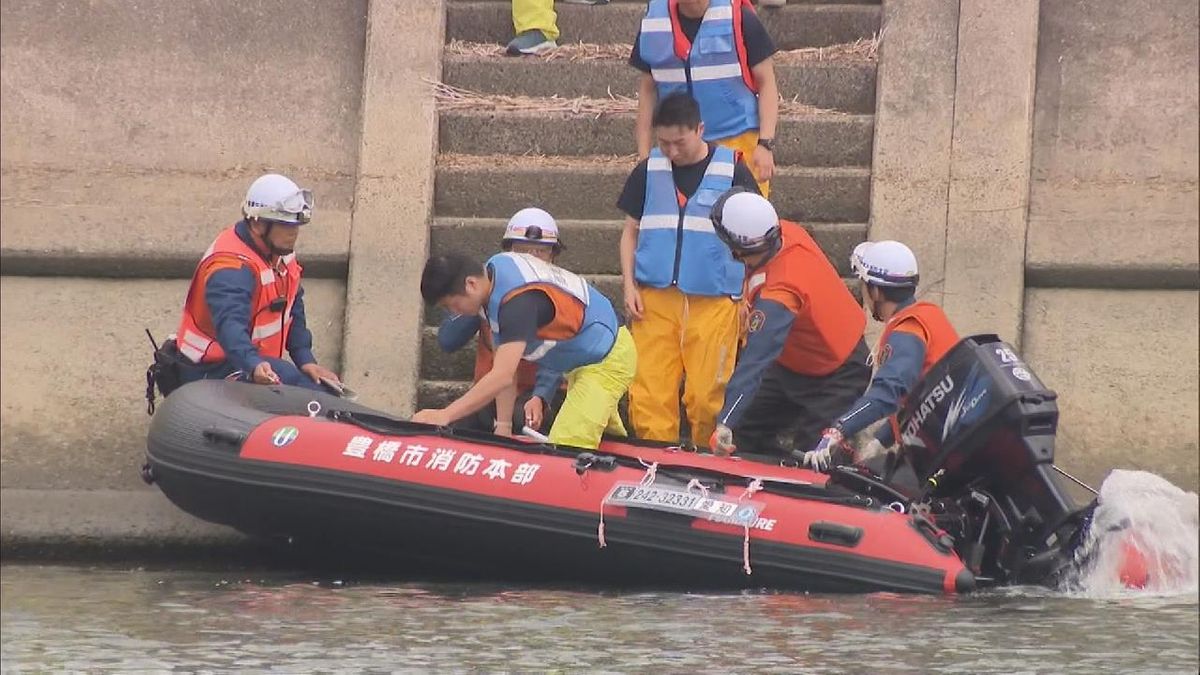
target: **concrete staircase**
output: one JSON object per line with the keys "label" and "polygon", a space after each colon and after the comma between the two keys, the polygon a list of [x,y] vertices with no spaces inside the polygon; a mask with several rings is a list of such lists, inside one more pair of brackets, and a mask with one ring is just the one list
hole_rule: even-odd
{"label": "concrete staircase", "polygon": [[[443,67],[444,95],[439,124],[439,145],[430,246],[433,254],[459,250],[482,259],[496,251],[505,220],[516,210],[533,204],[548,209],[559,221],[567,247],[561,264],[588,277],[610,298],[620,298],[617,246],[622,215],[614,204],[635,157],[633,125],[637,72],[627,65],[628,47],[636,33],[645,2],[618,2],[598,7],[557,4],[561,49],[546,58],[505,58],[500,46],[511,37],[510,3],[506,0],[448,2],[446,22],[447,44]],[[880,27],[880,4],[868,1],[819,2],[792,0],[785,9],[760,9],[759,15],[781,51],[776,66],[784,106],[778,132],[777,174],[772,183],[772,199],[782,216],[805,223],[844,275],[850,250],[865,237],[868,217],[875,100],[874,38]],[[453,355],[442,354],[436,345],[435,312],[426,314],[418,401],[421,407],[442,405],[463,391],[471,376],[474,354],[470,348]]]}

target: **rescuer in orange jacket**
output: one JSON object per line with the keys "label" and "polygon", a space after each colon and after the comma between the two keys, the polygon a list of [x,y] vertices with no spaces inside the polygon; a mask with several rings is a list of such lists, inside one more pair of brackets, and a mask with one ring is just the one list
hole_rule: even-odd
{"label": "rescuer in orange jacket", "polygon": [[895,413],[903,404],[905,398],[936,362],[942,358],[958,341],[959,337],[943,310],[933,303],[915,301],[915,292],[919,279],[916,257],[906,245],[896,241],[859,243],[851,257],[851,265],[861,284],[862,295],[874,319],[886,323],[871,359],[876,370],[867,392],[855,402],[826,430],[816,448],[803,454],[802,463],[817,470],[827,470],[832,462],[832,453],[844,440],[886,416],[891,421],[879,429],[875,436],[855,459],[863,461],[881,453],[895,442]]}
{"label": "rescuer in orange jacket", "polygon": [[[764,197],[734,187],[717,201],[711,214],[715,231],[746,269],[745,295],[750,305],[747,342],[725,391],[725,401],[709,444],[716,454],[728,454],[740,447],[746,452],[788,455],[794,447],[810,447],[817,442],[826,423],[865,391],[869,378],[868,354],[863,337],[865,321],[861,308],[815,241],[799,224],[780,221],[773,206]],[[794,438],[780,446],[779,433],[790,430]]]}
{"label": "rescuer in orange jacket", "polygon": [[[263,384],[290,384],[320,390],[322,377],[338,384],[338,375],[318,364],[312,350],[312,336],[306,325],[301,280],[302,270],[293,253],[301,225],[311,220],[312,194],[280,174],[267,174],[252,182],[243,205],[243,220],[220,233],[199,262],[191,282],[176,337],[177,348],[187,363],[180,368],[182,381],[231,378]],[[283,359],[286,351],[292,362]]]}

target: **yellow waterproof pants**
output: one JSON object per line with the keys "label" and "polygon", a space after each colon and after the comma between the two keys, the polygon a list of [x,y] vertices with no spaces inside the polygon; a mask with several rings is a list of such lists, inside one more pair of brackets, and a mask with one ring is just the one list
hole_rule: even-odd
{"label": "yellow waterproof pants", "polygon": [[529,30],[540,30],[549,40],[557,40],[560,33],[556,23],[556,12],[554,11],[553,0],[512,0],[512,13],[514,28],[514,34],[518,35]]}
{"label": "yellow waterproof pants", "polygon": [[718,140],[717,144],[742,153],[742,159],[755,175],[760,192],[765,197],[769,197],[770,187],[770,182],[759,180],[752,161],[752,157],[757,145],[759,135],[756,129],[736,136]]}
{"label": "yellow waterproof pants", "polygon": [[680,439],[679,390],[683,380],[683,401],[691,431],[691,441],[698,445],[705,445],[713,431],[716,417],[723,405],[725,388],[732,372],[737,353],[739,333],[738,304],[728,297],[709,297],[686,295],[676,288],[659,289],[642,287],[643,319],[632,321],[631,332],[639,355],[639,366],[630,391],[630,420],[636,434],[643,439],[672,443]]}
{"label": "yellow waterproof pants", "polygon": [[566,396],[548,435],[551,442],[580,448],[597,449],[605,431],[620,436],[628,435],[618,413],[618,403],[628,390],[637,368],[637,353],[628,329],[620,327],[614,346],[602,361],[576,369],[566,374],[567,388]]}

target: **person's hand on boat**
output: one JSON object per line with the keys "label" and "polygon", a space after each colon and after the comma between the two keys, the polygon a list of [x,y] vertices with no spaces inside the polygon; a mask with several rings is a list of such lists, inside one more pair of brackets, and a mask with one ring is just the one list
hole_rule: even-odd
{"label": "person's hand on boat", "polygon": [[710,449],[715,455],[722,456],[730,455],[737,451],[734,442],[733,432],[730,428],[724,425],[718,425],[710,437],[709,444]]}
{"label": "person's hand on boat", "polygon": [[524,404],[524,409],[526,425],[535,430],[540,430],[544,420],[545,403],[540,396],[533,396]]}
{"label": "person's hand on boat", "polygon": [[273,369],[269,362],[263,361],[256,366],[252,373],[252,378],[255,383],[262,384],[273,384],[277,385],[281,383],[280,379]]}
{"label": "person's hand on boat", "polygon": [[435,426],[448,426],[452,421],[446,413],[444,409],[422,409],[413,415],[411,419],[412,422],[434,425]]}
{"label": "person's hand on boat", "polygon": [[320,384],[323,377],[324,378],[340,384],[340,379],[338,375],[329,369],[316,363],[310,363],[300,367],[300,370],[307,375],[316,383]]}
{"label": "person's hand on boat", "polygon": [[843,442],[843,433],[838,428],[829,428],[824,431],[821,439],[815,449],[804,453],[802,460],[802,465],[821,472],[828,471],[832,463],[832,451]]}

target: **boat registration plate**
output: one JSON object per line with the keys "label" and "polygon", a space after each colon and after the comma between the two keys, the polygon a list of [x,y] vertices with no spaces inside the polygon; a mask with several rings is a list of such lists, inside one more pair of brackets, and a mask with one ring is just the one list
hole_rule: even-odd
{"label": "boat registration plate", "polygon": [[632,482],[617,482],[605,498],[604,503],[620,506],[670,512],[722,522],[748,526],[755,523],[765,504],[757,501],[740,501],[716,498],[683,489],[656,485],[647,486]]}

